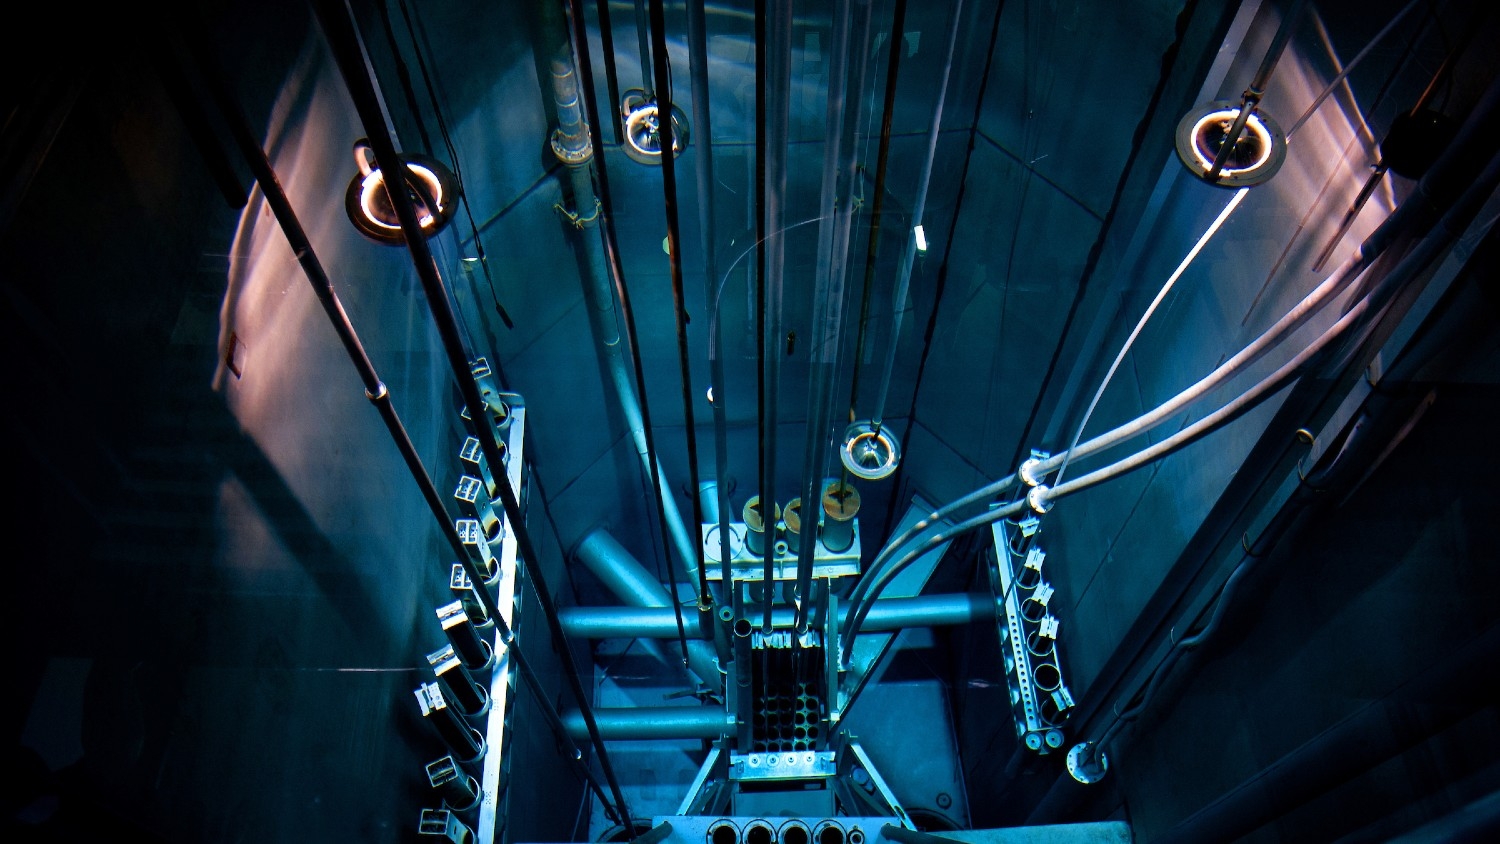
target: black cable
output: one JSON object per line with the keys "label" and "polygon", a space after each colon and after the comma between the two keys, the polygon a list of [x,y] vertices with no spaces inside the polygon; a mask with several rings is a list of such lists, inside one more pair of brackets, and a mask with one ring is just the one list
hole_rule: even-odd
{"label": "black cable", "polygon": [[885,188],[896,94],[907,4],[906,0],[895,0],[891,37],[888,42],[890,50],[883,107],[882,126],[877,158],[873,204],[868,238],[864,281],[861,296],[861,303],[849,404],[849,422],[855,421],[859,383],[868,335],[867,326],[880,240],[881,219],[886,192]]}
{"label": "black cable", "polygon": [[402,56],[393,26],[390,18],[388,4],[382,0],[378,5],[381,22],[396,69],[399,83],[408,108],[412,115],[425,151],[432,152],[432,144],[419,108],[408,67]]}
{"label": "black cable", "polygon": [[[429,100],[443,141],[448,153],[459,189],[460,203],[464,210],[471,232],[476,254],[487,282],[495,311],[509,330],[514,328],[513,321],[499,300],[481,237],[473,216],[464,181],[460,159],[450,133],[418,39],[418,25],[414,24],[405,0],[397,0],[402,14]],[[426,38],[423,32],[420,41],[425,44]],[[423,135],[425,142],[426,136],[424,128]]]}
{"label": "black cable", "polygon": [[[672,544],[666,518],[662,487],[638,336],[630,297],[618,248],[609,201],[611,196],[605,164],[597,104],[593,95],[594,79],[581,0],[568,0],[569,18],[572,24],[579,96],[594,149],[595,172],[598,182],[600,229],[630,350],[647,452],[647,461],[656,504],[658,528],[662,539],[661,556],[667,560],[667,573],[671,572],[670,556]],[[659,570],[658,575],[668,588],[676,622],[684,668],[689,666],[688,646],[680,600],[677,594],[675,574],[669,578]]]}
{"label": "black cable", "polygon": [[[385,121],[385,106],[367,64],[365,49],[347,0],[315,0],[314,7],[324,34],[378,162],[387,173],[399,174],[407,171]],[[488,409],[470,369],[470,357],[429,246],[410,197],[402,190],[386,191],[400,223],[413,269],[421,282],[449,367],[473,420],[485,420]],[[562,629],[558,613],[516,495],[509,483],[498,483],[501,503],[517,542],[519,564],[525,566],[526,581],[537,598],[563,665],[563,673],[577,702],[603,774],[623,815],[630,818],[628,806],[616,777],[575,658]],[[505,462],[493,436],[481,436],[478,441],[490,467],[503,467]],[[472,567],[473,561],[466,553],[460,561]]]}
{"label": "black cable", "polygon": [[623,142],[621,122],[615,110],[620,108],[621,103],[612,26],[609,8],[609,0],[596,0],[598,19],[607,89],[612,117],[611,122],[615,146]]}
{"label": "black cable", "polygon": [[[755,146],[756,222],[757,301],[756,312],[758,406],[757,413],[757,429],[759,449],[759,503],[763,528],[775,524],[774,478],[770,477],[768,462],[771,457],[764,447],[767,436],[768,422],[765,410],[767,398],[766,359],[766,291],[765,280],[767,267],[766,242],[766,170],[767,57],[766,32],[767,0],[755,0],[755,16],[756,142]],[[763,629],[769,633],[771,622],[772,559],[768,550],[765,555],[762,589],[765,606]],[[768,533],[774,538],[774,528],[762,532],[763,537]],[[767,548],[774,543],[766,541]]]}
{"label": "black cable", "polygon": [[[389,391],[379,377],[291,205],[264,150],[250,132],[249,125],[220,70],[198,41],[184,39],[218,108],[288,242],[364,386],[365,395],[377,409],[443,535],[471,581],[481,588],[474,590],[496,626],[499,637],[519,673],[541,702],[541,709],[563,745],[608,809],[609,804],[549,701],[541,695],[541,685],[489,590],[483,587],[483,575],[457,535],[453,522],[392,402]],[[603,755],[600,762],[610,780],[619,806],[625,805]],[[587,722],[592,720],[592,714],[584,702],[579,704]],[[524,527],[518,527],[518,538],[524,538]],[[509,495],[509,483],[502,483],[501,488]]]}
{"label": "black cable", "polygon": [[[689,349],[687,334],[687,319],[681,262],[681,246],[678,216],[674,152],[673,97],[662,0],[650,0],[649,12],[657,90],[662,172],[670,271],[678,347],[690,489],[696,491],[692,497],[694,525],[703,524],[702,506],[699,494],[699,477]],[[699,586],[699,612],[712,609],[701,543],[693,543]]]}
{"label": "black cable", "polygon": [[[1104,247],[1119,212],[1128,181],[1137,159],[1148,146],[1143,142],[1152,120],[1162,103],[1167,87],[1175,77],[1176,61],[1187,36],[1190,24],[1199,6],[1199,0],[1187,0],[1176,18],[1175,38],[1162,54],[1158,80],[1135,128],[1126,161],[1121,169],[1111,203],[1088,255],[1079,282],[1029,414],[1026,426],[1008,465],[1018,465],[1029,447],[1036,422],[1087,290],[1103,255]],[[1058,412],[1066,412],[1066,408],[1059,408]]]}

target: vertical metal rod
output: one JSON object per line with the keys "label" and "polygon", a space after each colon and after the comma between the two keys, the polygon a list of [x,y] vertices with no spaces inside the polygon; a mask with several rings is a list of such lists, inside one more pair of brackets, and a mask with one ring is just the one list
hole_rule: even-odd
{"label": "vertical metal rod", "polygon": [[[774,483],[774,465],[768,465],[767,436],[775,420],[767,414],[767,368],[766,364],[768,320],[766,297],[767,252],[766,247],[767,224],[766,217],[767,194],[766,173],[767,139],[767,43],[766,38],[767,0],[756,0],[754,33],[755,49],[756,104],[755,163],[756,294],[757,387],[758,394],[757,431],[760,448],[759,459],[758,498],[762,514],[775,514]],[[762,590],[766,599],[764,629],[769,634],[771,625],[771,611],[769,592],[774,579],[772,551],[767,550],[772,543],[767,543],[762,547],[763,567]]]}
{"label": "vertical metal rod", "polygon": [[[388,188],[393,183],[404,186],[410,173],[396,150],[385,117],[385,112],[349,7],[344,0],[314,0],[315,10],[380,166],[386,175],[387,196],[399,220],[417,275],[421,281],[453,374],[470,414],[478,422],[487,418],[487,407],[474,380],[458,324],[407,190]],[[524,565],[563,662],[565,674],[583,716],[603,772],[630,833],[629,810],[613,770],[572,651],[561,630],[556,607],[546,583],[540,556],[534,550],[519,502],[509,483],[498,483],[501,502],[518,543],[518,562]],[[478,437],[492,471],[503,472],[504,463],[493,436]],[[502,622],[497,607],[489,607],[497,624]],[[469,561],[467,553],[460,560]]]}
{"label": "vertical metal rod", "polygon": [[[890,48],[885,87],[882,122],[873,190],[874,195],[867,246],[860,315],[854,352],[855,356],[849,406],[849,421],[854,421],[859,392],[859,385],[868,333],[869,310],[878,255],[895,99],[899,71],[901,47],[904,41],[904,22],[908,0],[895,0],[891,36],[888,41]],[[847,472],[842,479],[847,481]]]}
{"label": "vertical metal rod", "polygon": [[948,37],[941,81],[927,136],[927,153],[921,170],[911,219],[908,223],[904,248],[900,261],[892,301],[892,320],[885,365],[872,417],[874,432],[879,433],[894,367],[910,278],[918,246],[915,231],[922,222],[935,159],[937,145],[963,8],[964,0],[955,0],[950,15]]}
{"label": "vertical metal rod", "polygon": [[1211,167],[1204,176],[1205,180],[1212,181],[1217,180],[1231,152],[1237,144],[1248,120],[1258,104],[1280,58],[1302,18],[1306,0],[1295,0],[1292,7],[1283,18],[1261,63],[1249,86],[1243,94],[1242,103],[1236,118],[1218,151]]}
{"label": "vertical metal rod", "polygon": [[[619,301],[619,314],[625,323],[625,338],[630,345],[630,362],[636,377],[636,405],[640,413],[640,428],[645,439],[648,474],[657,507],[657,525],[661,532],[661,551],[666,558],[668,571],[672,566],[672,539],[667,531],[667,492],[661,488],[661,462],[655,456],[655,438],[651,424],[651,404],[646,397],[645,369],[640,358],[640,341],[636,331],[636,313],[630,303],[630,291],[625,284],[624,262],[619,259],[618,242],[615,237],[615,220],[609,209],[609,171],[604,164],[603,153],[592,157],[600,195],[598,209],[600,240],[609,259],[609,275],[615,285],[615,296]],[[594,65],[588,53],[588,32],[583,24],[582,2],[569,0],[568,9],[573,27],[573,51],[576,56],[579,100],[594,150],[603,148],[598,127],[598,103],[594,101]],[[682,651],[682,666],[690,667],[691,660],[687,647],[687,629],[682,621],[682,604],[676,596],[676,577],[674,573],[666,583],[676,620],[676,631]],[[623,397],[628,384],[619,386]],[[691,557],[681,561],[691,566]]]}
{"label": "vertical metal rod", "polygon": [[[687,318],[681,264],[681,242],[678,217],[672,112],[672,87],[668,62],[664,14],[662,0],[650,0],[649,8],[658,101],[659,129],[661,136],[661,169],[663,178],[664,204],[679,361],[689,475],[689,488],[696,491],[699,487],[699,479],[689,351],[686,322]],[[697,570],[700,612],[712,608],[712,598],[708,588],[702,543],[693,543]],[[695,494],[692,499],[695,526],[703,524],[701,499]]]}
{"label": "vertical metal rod", "polygon": [[704,0],[687,0],[687,23],[693,110],[699,140],[695,156],[700,236],[704,265],[705,303],[711,314],[709,322],[710,398],[714,429],[714,450],[723,604],[730,604],[728,592],[732,587],[730,524],[732,520],[728,476],[728,461],[726,392],[722,337],[717,324],[717,304],[716,217],[713,199],[714,175]]}
{"label": "vertical metal rod", "polygon": [[454,522],[392,404],[389,391],[380,379],[290,203],[265,152],[252,135],[243,114],[216,65],[199,44],[189,41],[188,47],[213,98],[306,277],[364,385],[365,394],[378,411],[451,550],[464,569],[491,618],[511,660],[538,698],[539,706],[560,741],[606,809],[621,817],[623,804],[611,805],[565,731],[559,716],[517,643],[495,600],[483,583],[483,576],[454,529]]}
{"label": "vertical metal rod", "polygon": [[620,108],[621,101],[615,55],[612,24],[609,9],[609,0],[596,0],[604,68],[612,117],[611,122],[614,141],[616,145],[622,144],[621,121],[615,109]]}
{"label": "vertical metal rod", "polygon": [[[846,253],[837,250],[839,211],[849,200],[844,144],[849,45],[851,29],[851,0],[836,0],[832,16],[833,36],[830,50],[821,193],[818,211],[820,218],[811,333],[808,344],[810,380],[802,481],[804,534],[798,553],[795,633],[806,632],[811,608],[810,590],[821,509],[821,484],[829,439],[830,397],[840,343],[844,293],[842,272],[835,272],[834,265],[846,262]],[[846,157],[852,160],[852,147]]]}
{"label": "vertical metal rod", "polygon": [[[641,86],[648,99],[653,97],[652,51],[649,41],[649,21],[646,0],[635,0],[636,30],[642,81]],[[659,111],[659,115],[665,114],[669,118],[671,113]]]}
{"label": "vertical metal rod", "polygon": [[[785,273],[785,226],[784,203],[786,197],[791,68],[792,3],[783,1],[775,3],[768,19],[767,76],[767,111],[762,114],[766,125],[765,178],[766,202],[764,208],[766,235],[765,309],[767,318],[763,364],[766,374],[763,403],[767,420],[763,451],[763,487],[762,510],[775,515],[776,450],[782,343],[783,282]],[[776,542],[768,541],[765,547],[765,597],[763,631],[769,634],[772,629],[772,612],[775,584],[772,574]],[[768,526],[768,539],[774,536],[774,523]],[[773,506],[766,510],[768,500]]]}

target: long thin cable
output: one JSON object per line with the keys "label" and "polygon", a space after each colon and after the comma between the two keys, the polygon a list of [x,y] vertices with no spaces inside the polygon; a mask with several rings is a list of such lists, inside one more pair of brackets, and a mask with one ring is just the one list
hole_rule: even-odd
{"label": "long thin cable", "polygon": [[1055,482],[1060,483],[1079,440],[1093,412],[1120,365],[1145,325],[1182,275],[1248,193],[1249,187],[1242,187],[1236,191],[1230,200],[1170,275],[1138,321],[1106,373],[1086,410],[1065,453]]}
{"label": "long thin cable", "polygon": [[609,9],[609,0],[596,0],[607,92],[612,116],[611,123],[614,142],[617,146],[622,143],[622,122],[614,110],[620,108],[621,100],[616,62],[612,21]]}
{"label": "long thin cable", "polygon": [[[348,0],[314,0],[316,14],[381,169],[389,175],[402,174],[401,185],[410,179],[409,170],[397,151],[385,118],[385,109]],[[470,370],[469,353],[411,199],[404,190],[387,190],[388,198],[399,220],[412,265],[422,285],[450,370],[472,418],[478,423],[487,418],[488,408]],[[602,771],[618,806],[627,818],[631,816],[613,769],[574,656],[561,627],[555,603],[526,525],[522,508],[510,484],[501,482],[498,486],[502,506],[517,541],[519,563],[525,567],[527,583],[536,596],[563,664],[563,672],[580,710]],[[486,459],[493,468],[506,465],[493,436],[478,437]]]}
{"label": "long thin cable", "polygon": [[[409,37],[413,44],[415,57],[438,128],[453,167],[454,175],[459,187],[459,201],[464,210],[477,257],[486,280],[495,311],[509,330],[515,328],[512,319],[499,300],[497,291],[479,229],[474,219],[470,202],[465,188],[461,160],[451,136],[434,84],[418,40],[418,25],[414,24],[405,0],[399,0],[399,6]],[[425,140],[425,127],[422,131]],[[422,43],[426,40],[423,34]]]}
{"label": "long thin cable", "polygon": [[[183,39],[207,83],[208,89],[285,236],[306,277],[364,385],[365,397],[376,407],[443,536],[471,581],[482,586],[485,577],[459,538],[451,518],[393,404],[389,390],[378,375],[313,248],[263,148],[252,136],[247,122],[215,62],[195,40]],[[561,723],[540,681],[518,644],[496,601],[486,587],[474,590],[496,626],[497,634],[521,676],[539,699],[540,707],[554,729],[558,739],[606,808],[618,817],[628,817],[621,793],[615,785],[616,802],[612,807]],[[508,480],[500,486],[509,491]]]}
{"label": "long thin cable", "polygon": [[879,251],[881,224],[885,198],[885,185],[888,166],[897,86],[904,35],[907,0],[895,0],[891,33],[888,41],[890,53],[887,69],[880,139],[878,146],[874,192],[867,244],[865,267],[850,394],[849,409],[849,422],[854,421],[868,333],[869,312]]}
{"label": "long thin cable", "polygon": [[[1348,287],[1384,250],[1387,238],[1373,236],[1367,243],[1275,323],[1247,346],[1201,379],[1151,411],[1074,447],[1071,455],[1080,458],[1101,451],[1150,431],[1180,411],[1193,406],[1215,388],[1263,357],[1285,336],[1302,325]],[[876,571],[907,542],[941,520],[967,507],[997,497],[1021,480],[1016,472],[977,489],[939,508],[889,541],[871,565],[870,572]],[[1056,454],[1027,468],[1030,475],[1036,480],[1061,465],[1063,454]],[[863,598],[864,592],[857,587],[851,598],[851,607]]]}
{"label": "long thin cable", "polygon": [[1395,29],[1397,24],[1410,12],[1426,0],[1413,0],[1399,11],[1384,28],[1373,37],[1360,52],[1356,54],[1314,99],[1304,112],[1291,125],[1285,133],[1287,141],[1310,119],[1320,106],[1347,77],[1385,37]]}
{"label": "long thin cable", "polygon": [[[599,183],[600,205],[600,233],[607,257],[621,318],[626,330],[626,340],[629,345],[644,438],[646,443],[648,471],[653,489],[661,541],[661,554],[666,560],[667,573],[671,571],[671,543],[655,443],[637,329],[614,228],[607,169],[604,159],[598,108],[593,95],[594,81],[581,0],[568,0],[568,10],[573,32],[573,48],[579,81],[578,93],[594,150],[594,171]],[[690,660],[684,621],[676,588],[676,579],[659,571],[658,576],[668,588],[676,622],[683,666],[687,668]]]}
{"label": "long thin cable", "polygon": [[[687,333],[687,318],[681,261],[682,249],[678,217],[672,111],[673,107],[673,92],[667,60],[666,27],[662,0],[650,0],[650,26],[654,48],[653,52],[658,100],[658,113],[668,115],[658,123],[661,137],[661,162],[669,264],[672,288],[683,406],[686,446],[695,526],[703,523],[701,498],[698,494],[699,476],[689,348]],[[702,543],[693,543],[699,586],[699,610],[708,610],[712,605],[712,597],[709,591]]]}
{"label": "long thin cable", "polygon": [[965,0],[953,0],[940,82],[926,139],[926,153],[919,176],[912,213],[899,262],[892,300],[892,319],[885,364],[879,386],[872,416],[873,436],[878,436],[882,427],[884,411],[899,345],[899,338],[912,271],[917,252],[925,249],[925,244],[919,241],[938,142],[942,119]]}

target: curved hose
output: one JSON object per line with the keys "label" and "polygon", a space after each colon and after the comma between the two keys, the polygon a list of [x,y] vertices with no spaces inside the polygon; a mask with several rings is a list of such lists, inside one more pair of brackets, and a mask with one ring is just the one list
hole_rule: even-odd
{"label": "curved hose", "polygon": [[[1383,249],[1384,241],[1375,248],[1362,248],[1250,344],[1197,382],[1151,411],[1075,447],[1070,458],[1064,453],[1041,460],[1029,471],[1036,480],[1060,467],[1067,460],[1091,455],[1150,431],[1178,412],[1191,406],[1243,369],[1257,362],[1285,336],[1301,326],[1349,286]],[[943,506],[892,539],[873,561],[867,575],[851,595],[851,610],[867,598],[869,576],[877,573],[885,562],[905,544],[934,524],[966,507],[994,497],[1014,486],[1019,477],[1013,473]]]}

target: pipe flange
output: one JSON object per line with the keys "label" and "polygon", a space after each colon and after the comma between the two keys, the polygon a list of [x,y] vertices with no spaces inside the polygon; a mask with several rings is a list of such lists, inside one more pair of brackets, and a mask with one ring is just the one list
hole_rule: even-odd
{"label": "pipe flange", "polygon": [[1051,490],[1046,484],[1039,484],[1031,489],[1027,494],[1026,499],[1029,506],[1036,514],[1041,515],[1047,513],[1054,506],[1054,502],[1047,496]]}
{"label": "pipe flange", "polygon": [[1017,470],[1017,475],[1026,486],[1035,487],[1042,483],[1045,473],[1037,470],[1042,464],[1043,460],[1033,456],[1024,461]]}
{"label": "pipe flange", "polygon": [[878,480],[890,476],[899,467],[900,453],[899,443],[890,436],[888,428],[878,427],[870,419],[853,423],[846,429],[840,453],[841,461],[850,474],[865,480]]}
{"label": "pipe flange", "polygon": [[583,143],[581,147],[570,147],[568,141],[569,137],[559,128],[554,130],[550,139],[550,146],[555,156],[565,165],[575,167],[587,164],[593,158],[593,150],[587,135],[583,135]]}

